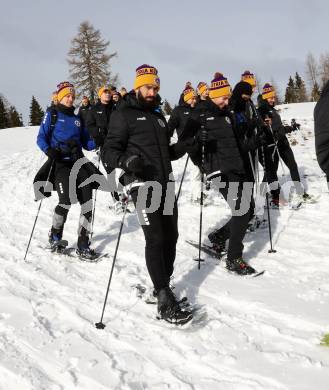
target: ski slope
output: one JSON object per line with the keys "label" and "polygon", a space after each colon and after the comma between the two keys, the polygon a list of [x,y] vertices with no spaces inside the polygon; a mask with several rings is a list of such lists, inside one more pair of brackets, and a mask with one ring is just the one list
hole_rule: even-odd
{"label": "ski slope", "polygon": [[[32,179],[45,158],[35,145],[37,128],[7,129],[0,132],[0,390],[147,390],[327,390],[329,374],[329,349],[319,345],[323,334],[329,332],[329,278],[328,255],[329,221],[329,196],[325,181],[315,159],[313,129],[309,105],[299,109],[300,116],[295,115],[297,107],[291,106],[284,110],[286,118],[302,119],[302,133],[291,136],[298,142],[293,148],[308,191],[320,197],[317,204],[307,205],[297,211],[287,209],[271,210],[272,224],[276,254],[268,254],[268,230],[259,229],[245,237],[245,258],[258,270],[267,270],[263,277],[248,279],[232,275],[213,259],[206,257],[200,271],[193,260],[198,252],[186,243],[186,239],[198,240],[199,207],[190,203],[189,194],[191,176],[188,170],[179,205],[179,237],[174,284],[177,295],[187,295],[192,303],[200,306],[197,321],[185,327],[178,328],[155,319],[156,308],[136,296],[135,284],[151,285],[145,268],[143,235],[134,213],[129,214],[124,229],[104,320],[107,327],[98,331],[93,324],[99,321],[112,260],[108,258],[96,264],[82,263],[75,259],[52,255],[44,250],[57,196],[44,200],[27,261],[22,261],[38,206],[33,200]],[[113,253],[121,219],[108,209],[109,194],[98,192],[93,245],[98,250]],[[204,209],[204,236],[215,226],[221,226],[230,213],[223,202],[211,193],[213,203]],[[72,206],[63,235],[72,245],[76,242],[79,206]],[[176,180],[180,179],[185,162],[185,158],[173,164]],[[88,153],[88,158],[97,161],[93,153]]]}

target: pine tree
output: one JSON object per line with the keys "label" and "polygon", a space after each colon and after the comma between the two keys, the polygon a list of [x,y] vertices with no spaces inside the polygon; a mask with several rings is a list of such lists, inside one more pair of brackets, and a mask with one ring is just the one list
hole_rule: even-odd
{"label": "pine tree", "polygon": [[30,120],[29,122],[30,126],[39,126],[42,121],[44,114],[44,112],[41,107],[37,101],[33,95],[30,107]]}
{"label": "pine tree", "polygon": [[101,36],[100,31],[95,29],[87,20],[80,24],[77,36],[72,39],[72,46],[68,53],[68,61],[70,68],[70,76],[75,84],[78,96],[85,95],[90,96],[92,102],[94,102],[99,87],[105,84],[115,85],[117,81],[117,75],[112,76],[110,63],[111,59],[117,55],[116,52],[108,54],[106,52],[111,42],[104,40]]}
{"label": "pine tree", "polygon": [[10,126],[8,127],[22,127],[23,125],[22,119],[20,114],[19,114],[14,106],[10,106],[9,111],[9,118]]}
{"label": "pine tree", "polygon": [[9,126],[9,118],[6,106],[4,100],[2,96],[0,96],[0,129],[8,128]]}
{"label": "pine tree", "polygon": [[295,83],[292,77],[290,75],[289,79],[288,84],[286,88],[285,97],[285,103],[295,103],[296,101],[296,92]]}
{"label": "pine tree", "polygon": [[296,102],[304,102],[308,101],[305,83],[299,74],[296,72],[295,76],[295,80],[296,98]]}
{"label": "pine tree", "polygon": [[171,115],[171,114],[173,110],[170,104],[166,99],[164,102],[163,110],[166,116],[167,115]]}

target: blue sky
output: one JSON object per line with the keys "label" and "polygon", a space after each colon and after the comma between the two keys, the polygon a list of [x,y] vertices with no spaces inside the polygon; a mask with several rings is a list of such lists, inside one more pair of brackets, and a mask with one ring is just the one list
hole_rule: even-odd
{"label": "blue sky", "polygon": [[42,0],[20,1],[16,0],[1,1],[0,27],[0,92],[23,113],[26,123],[32,94],[45,107],[49,101],[51,93],[59,82],[69,78],[66,57],[72,37],[76,35],[79,24],[86,19],[101,31],[103,37],[111,41],[110,51],[118,51],[118,57],[112,62],[113,71],[119,73],[121,85],[131,88],[133,84],[135,68],[142,63],[148,63],[158,68],[161,80],[161,95],[173,104],[177,102],[179,94],[188,79],[196,85],[201,79],[209,82],[216,71],[222,71],[232,84],[238,81],[242,72],[248,68],[257,74],[263,82],[274,79],[283,92],[289,76],[297,71],[303,74],[305,70],[305,57],[310,50],[317,56],[327,50],[329,2],[322,0],[311,2],[303,0],[250,1],[234,0],[227,2],[215,0],[193,1],[182,0],[150,1],[141,0],[137,2],[132,0],[120,1],[107,0],[87,1]]}

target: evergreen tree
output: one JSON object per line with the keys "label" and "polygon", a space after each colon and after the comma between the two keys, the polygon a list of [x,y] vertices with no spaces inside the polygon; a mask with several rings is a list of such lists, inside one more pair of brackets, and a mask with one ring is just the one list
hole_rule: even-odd
{"label": "evergreen tree", "polygon": [[164,102],[163,110],[166,116],[167,115],[171,115],[171,114],[173,110],[170,104],[166,99]]}
{"label": "evergreen tree", "polygon": [[311,101],[316,102],[319,100],[321,92],[320,89],[319,85],[317,81],[315,81],[315,83],[311,92],[311,97],[310,95]]}
{"label": "evergreen tree", "polygon": [[72,45],[68,55],[68,61],[70,68],[70,76],[75,85],[78,95],[89,95],[93,104],[99,87],[105,84],[115,85],[117,81],[117,75],[112,76],[110,64],[111,59],[118,54],[114,53],[107,54],[106,52],[111,42],[104,40],[101,36],[100,31],[95,29],[89,22],[85,21],[80,24],[77,36],[72,39]]}
{"label": "evergreen tree", "polygon": [[30,107],[30,119],[29,124],[32,126],[38,126],[41,124],[44,114],[44,112],[41,107],[37,101],[33,95]]}
{"label": "evergreen tree", "polygon": [[296,99],[296,102],[304,102],[308,101],[306,88],[304,80],[301,77],[298,73],[299,72],[296,72],[295,77]]}
{"label": "evergreen tree", "polygon": [[22,127],[23,125],[22,119],[20,114],[19,114],[14,106],[10,106],[9,111],[9,117],[10,127]]}
{"label": "evergreen tree", "polygon": [[286,88],[285,97],[285,103],[295,103],[296,101],[296,92],[295,83],[292,77],[290,75],[289,79],[288,84]]}
{"label": "evergreen tree", "polygon": [[8,128],[9,126],[9,117],[5,103],[1,95],[0,98],[0,129]]}

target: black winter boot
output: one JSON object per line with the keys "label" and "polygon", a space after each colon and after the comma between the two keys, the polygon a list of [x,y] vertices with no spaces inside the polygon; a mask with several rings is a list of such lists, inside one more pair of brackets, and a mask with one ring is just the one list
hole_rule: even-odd
{"label": "black winter boot", "polygon": [[179,302],[174,294],[170,288],[168,287],[159,290],[157,295],[158,303],[158,311],[160,318],[170,323],[177,325],[181,325],[185,324],[190,321],[193,317],[192,312],[187,310],[183,310],[180,306]]}

